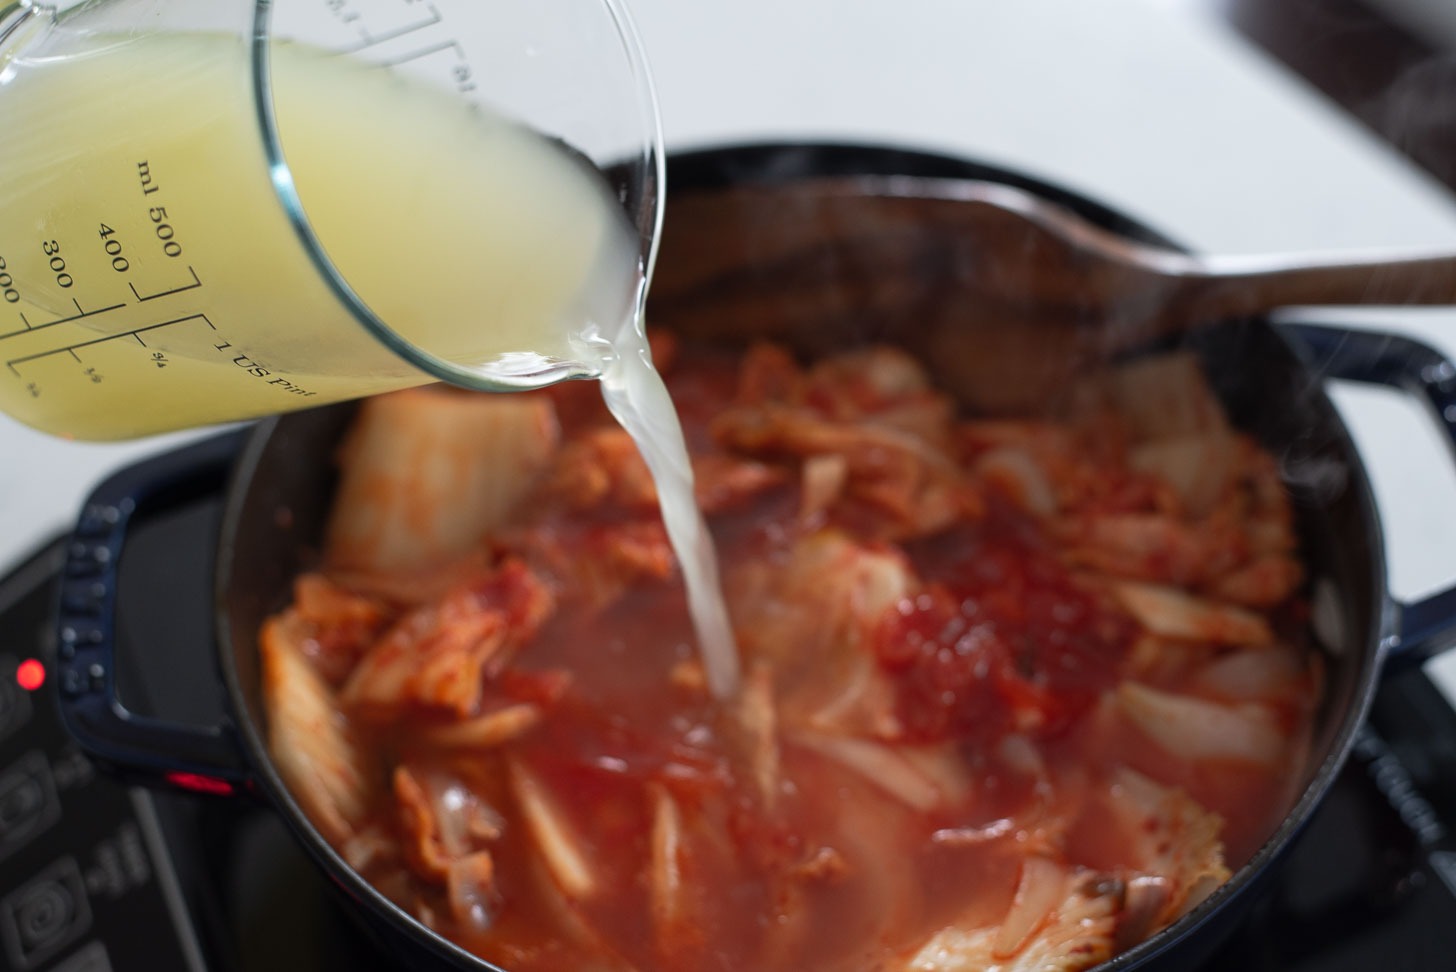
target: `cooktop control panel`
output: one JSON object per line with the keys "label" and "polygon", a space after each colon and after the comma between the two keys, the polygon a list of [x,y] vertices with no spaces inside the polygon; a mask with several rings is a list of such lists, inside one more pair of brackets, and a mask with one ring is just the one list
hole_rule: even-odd
{"label": "cooktop control panel", "polygon": [[55,705],[53,620],[56,574],[61,552],[58,546],[43,553],[0,584],[0,970],[7,972],[126,972],[130,970],[203,972],[204,967],[195,931],[160,827],[157,799],[148,792],[123,785],[99,773],[64,732]]}

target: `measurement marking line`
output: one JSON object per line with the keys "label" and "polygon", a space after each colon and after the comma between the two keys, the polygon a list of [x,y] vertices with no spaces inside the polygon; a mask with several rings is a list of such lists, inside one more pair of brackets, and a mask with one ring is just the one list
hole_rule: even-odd
{"label": "measurement marking line", "polygon": [[391,60],[379,62],[381,67],[393,67],[449,49],[454,49],[459,60],[465,60],[465,55],[458,42],[452,40],[418,50],[413,53]]}
{"label": "measurement marking line", "polygon": [[176,288],[149,295],[144,297],[138,292],[133,284],[128,284],[134,295],[140,303],[187,291],[201,286],[201,282],[194,270],[189,264],[188,270],[193,279],[193,283]]}
{"label": "measurement marking line", "polygon": [[[76,315],[37,325],[31,325],[21,313],[21,319],[27,325],[24,330],[14,331],[0,334],[0,340],[38,331],[122,308],[127,305],[123,303],[88,312],[82,311]],[[80,312],[79,302],[73,300]]]}
{"label": "measurement marking line", "polygon": [[75,354],[76,350],[132,336],[141,342],[140,334],[161,328],[194,320],[200,320],[207,324],[210,329],[217,330],[204,313],[190,315],[132,330],[104,336],[95,339],[8,360],[6,364],[11,372],[19,377],[19,372],[16,366],[61,353],[68,353],[79,362],[80,358]]}
{"label": "measurement marking line", "polygon": [[376,45],[384,43],[430,27],[441,22],[441,16],[432,3],[429,7],[433,18],[399,28],[393,29],[377,36],[361,28],[361,34],[366,38],[363,42],[355,47],[343,49],[339,53],[355,53]]}

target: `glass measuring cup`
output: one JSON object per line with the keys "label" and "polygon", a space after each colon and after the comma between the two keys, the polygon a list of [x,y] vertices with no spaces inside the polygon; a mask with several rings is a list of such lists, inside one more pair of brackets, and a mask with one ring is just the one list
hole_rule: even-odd
{"label": "glass measuring cup", "polygon": [[661,137],[651,85],[633,27],[617,0],[122,0],[92,0],[61,11],[24,2],[0,8],[0,324],[0,409],[43,431],[77,438],[112,439],[279,412],[441,379],[487,391],[530,387],[600,372],[602,338],[636,315],[650,275],[660,217]]}

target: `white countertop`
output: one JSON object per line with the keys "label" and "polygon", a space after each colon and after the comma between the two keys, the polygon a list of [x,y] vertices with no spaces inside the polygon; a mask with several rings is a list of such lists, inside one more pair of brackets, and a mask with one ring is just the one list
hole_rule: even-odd
{"label": "white countertop", "polygon": [[[1100,199],[1201,250],[1234,253],[1456,245],[1456,199],[1223,27],[1183,11],[1171,0],[880,0],[734,0],[634,0],[633,9],[656,75],[669,150],[744,140],[816,138],[891,143],[963,154],[1044,177]],[[1372,471],[1386,529],[1394,594],[1409,599],[1456,581],[1456,468],[1414,408],[1387,392],[1342,388],[1336,395]],[[187,438],[188,434],[106,447],[51,440],[0,416],[0,571],[66,528],[87,490],[109,470]],[[1345,313],[1337,318],[1412,333],[1456,357],[1456,311]],[[1440,663],[1442,679],[1456,692],[1455,660]]]}

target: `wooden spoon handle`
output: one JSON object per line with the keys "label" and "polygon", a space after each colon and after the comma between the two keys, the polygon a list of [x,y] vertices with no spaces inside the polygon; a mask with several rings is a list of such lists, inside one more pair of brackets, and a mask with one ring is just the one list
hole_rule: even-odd
{"label": "wooden spoon handle", "polygon": [[1261,314],[1281,307],[1349,305],[1456,305],[1456,254],[1433,254],[1400,259],[1379,258],[1304,264],[1288,259],[1215,259],[1207,262],[1208,275],[1188,278],[1182,311],[1192,314],[1194,319],[1214,319]]}

